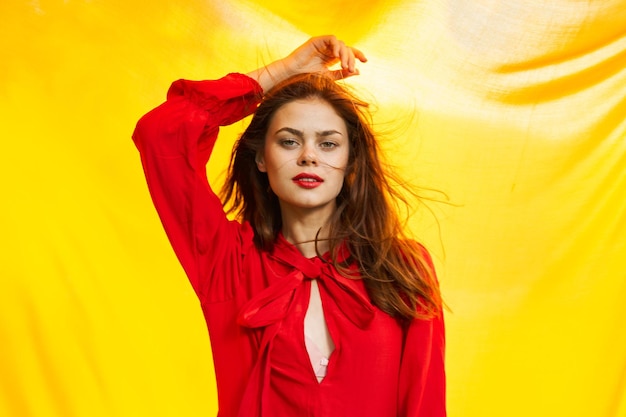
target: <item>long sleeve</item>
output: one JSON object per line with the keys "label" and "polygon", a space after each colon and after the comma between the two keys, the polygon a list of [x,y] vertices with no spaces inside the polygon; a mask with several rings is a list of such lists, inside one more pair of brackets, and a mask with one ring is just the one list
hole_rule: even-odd
{"label": "long sleeve", "polygon": [[[399,417],[443,417],[447,416],[446,405],[445,347],[445,329],[443,311],[443,307],[438,316],[428,320],[413,320],[406,333],[400,370],[399,391]],[[432,260],[427,250],[422,245],[421,250],[433,271],[434,267]]]}
{"label": "long sleeve", "polygon": [[446,382],[444,365],[445,335],[442,312],[439,317],[427,321],[423,320],[414,320],[407,333],[400,374],[399,397],[400,412],[399,417],[446,417]]}
{"label": "long sleeve", "polygon": [[206,176],[206,165],[218,135],[219,127],[233,123],[252,113],[255,109],[262,95],[261,87],[252,79],[242,74],[230,74],[218,80],[206,81],[194,81],[180,80],[173,83],[168,92],[166,102],[149,112],[140,119],[133,135],[133,139],[141,155],[141,159],[151,196],[172,246],[192,285],[201,300],[211,297],[218,300],[232,296],[233,289],[239,284],[232,281],[238,276],[236,272],[243,239],[251,240],[252,231],[247,227],[228,220],[224,214],[221,202],[209,185]]}

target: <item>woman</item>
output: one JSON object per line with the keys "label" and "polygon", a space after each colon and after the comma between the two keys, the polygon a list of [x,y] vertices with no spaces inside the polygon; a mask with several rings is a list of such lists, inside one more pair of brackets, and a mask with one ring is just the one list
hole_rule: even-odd
{"label": "woman", "polygon": [[[377,146],[364,111],[364,105],[333,80],[358,74],[356,61],[366,62],[364,54],[329,35],[310,39],[285,58],[245,75],[232,73],[217,81],[177,81],[171,86],[166,102],[142,117],[133,136],[141,155],[150,193],[172,245],[199,298],[210,333],[217,381],[220,416],[303,416],[380,417],[391,416],[445,417],[444,332],[439,291],[430,259],[423,247],[403,237],[391,200],[394,195],[377,156]],[[252,113],[254,118],[236,145],[222,198],[238,216],[238,221],[228,221],[222,203],[207,183],[205,168],[220,126],[228,125]],[[339,70],[328,68],[341,62]]]}

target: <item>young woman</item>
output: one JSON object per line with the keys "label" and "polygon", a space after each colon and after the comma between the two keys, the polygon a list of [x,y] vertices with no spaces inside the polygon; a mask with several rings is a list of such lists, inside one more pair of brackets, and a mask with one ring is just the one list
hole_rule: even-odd
{"label": "young woman", "polygon": [[[317,416],[340,417],[445,417],[444,330],[440,294],[430,258],[423,247],[404,236],[392,202],[395,194],[377,157],[377,144],[365,111],[366,105],[334,81],[357,74],[356,61],[366,62],[364,54],[329,35],[310,39],[285,58],[245,75],[233,73],[214,81],[176,81],[169,90],[166,102],[142,117],[133,136],[139,150],[152,198],[172,245],[202,305],[211,339],[218,388],[219,417],[268,417]],[[253,112],[251,123],[235,146],[221,201],[207,183],[206,166],[220,127],[237,121]],[[237,222],[226,219],[224,204],[237,215]],[[341,69],[328,69],[339,62]]]}

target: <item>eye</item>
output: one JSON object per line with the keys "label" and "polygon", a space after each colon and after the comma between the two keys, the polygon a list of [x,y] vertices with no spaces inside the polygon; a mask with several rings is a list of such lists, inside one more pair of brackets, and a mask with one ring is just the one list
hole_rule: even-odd
{"label": "eye", "polygon": [[294,147],[298,145],[298,143],[296,140],[288,138],[284,138],[279,140],[280,145],[284,147]]}
{"label": "eye", "polygon": [[330,141],[326,141],[321,143],[320,142],[320,147],[326,149],[332,149],[338,146],[338,144],[334,142]]}

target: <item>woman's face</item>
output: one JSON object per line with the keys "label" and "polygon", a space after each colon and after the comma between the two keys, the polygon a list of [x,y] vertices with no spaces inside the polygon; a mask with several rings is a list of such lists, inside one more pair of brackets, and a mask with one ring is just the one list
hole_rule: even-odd
{"label": "woman's face", "polygon": [[293,101],[279,108],[271,120],[266,134],[264,150],[257,160],[258,170],[267,173],[271,189],[278,197],[283,215],[288,210],[297,216],[316,212],[323,216],[328,216],[336,209],[336,198],[342,188],[350,150],[348,134],[345,122],[326,101],[316,98]]}

